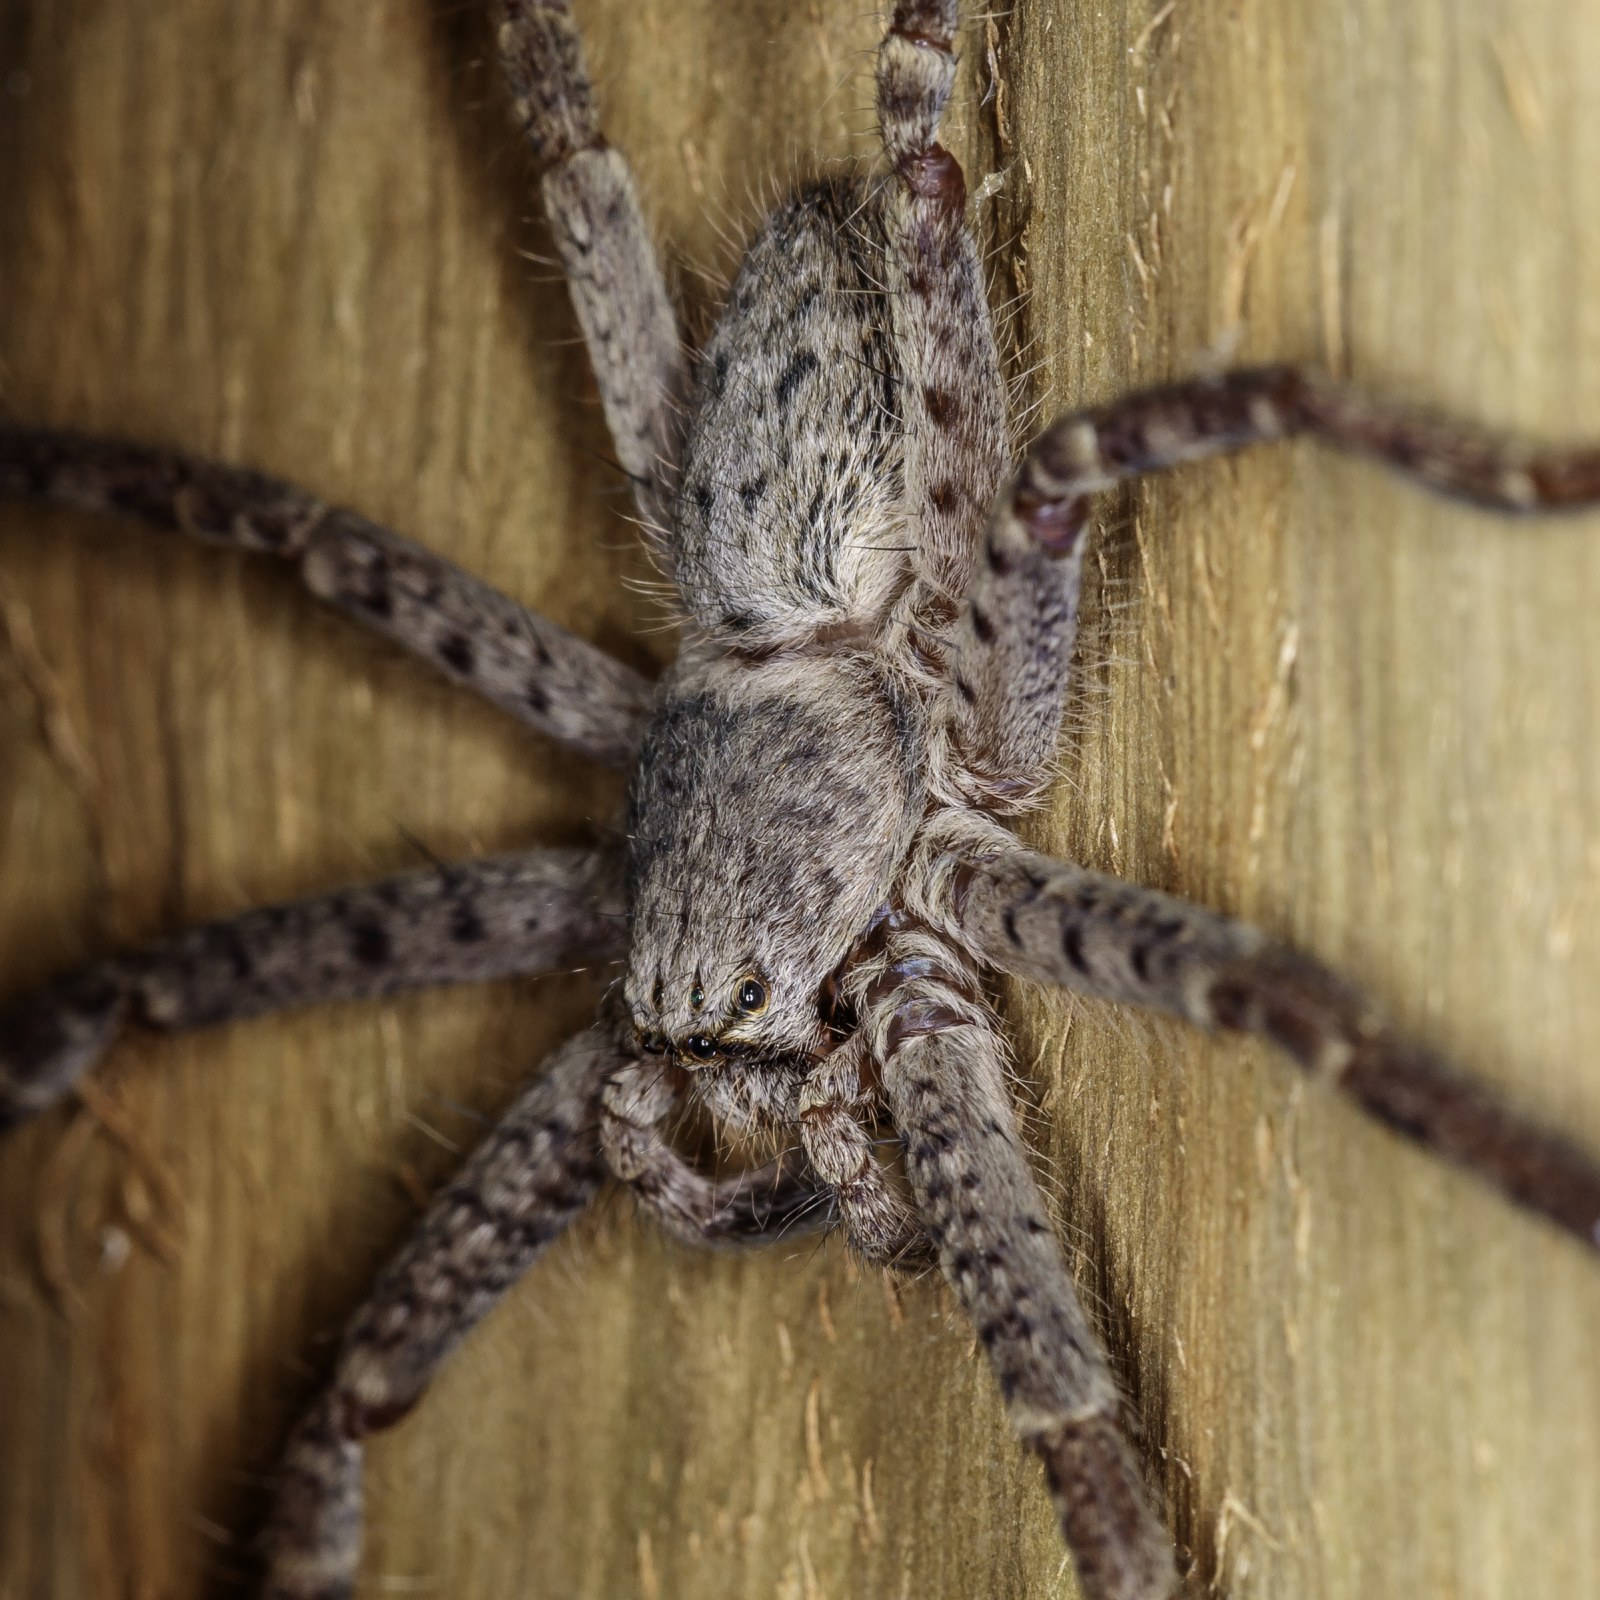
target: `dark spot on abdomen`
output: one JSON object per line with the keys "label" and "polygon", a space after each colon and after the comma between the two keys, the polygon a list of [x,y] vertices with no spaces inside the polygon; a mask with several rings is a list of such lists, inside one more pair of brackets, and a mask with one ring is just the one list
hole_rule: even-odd
{"label": "dark spot on abdomen", "polygon": [[815,353],[809,349],[802,349],[792,357],[781,374],[774,388],[774,398],[780,413],[786,412],[804,379],[819,368],[820,363]]}
{"label": "dark spot on abdomen", "polygon": [[956,401],[949,391],[930,386],[924,389],[924,403],[928,416],[935,426],[944,429],[950,428],[955,420],[957,413]]}

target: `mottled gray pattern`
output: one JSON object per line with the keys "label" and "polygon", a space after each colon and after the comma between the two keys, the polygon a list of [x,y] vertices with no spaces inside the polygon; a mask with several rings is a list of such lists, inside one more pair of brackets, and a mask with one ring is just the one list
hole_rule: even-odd
{"label": "mottled gray pattern", "polygon": [[155,527],[293,562],[306,589],[522,721],[598,761],[620,766],[631,760],[650,686],[632,669],[430,551],[350,510],[328,506],[297,486],[255,471],[212,462],[171,450],[40,429],[0,428],[0,494],[133,517]]}
{"label": "mottled gray pattern", "polygon": [[125,1021],[163,1029],[186,1029],[309,1004],[376,996],[410,988],[546,972],[565,965],[607,964],[626,950],[626,934],[619,851],[574,849],[537,851],[434,868],[300,902],[256,909],[237,917],[194,927],[145,948],[112,956],[0,1009],[0,1125],[58,1099]]}
{"label": "mottled gray pattern", "polygon": [[731,289],[728,306],[699,361],[693,420],[687,435],[675,523],[675,580],[697,622],[743,645],[771,643],[878,614],[911,572],[915,532],[906,526],[900,368],[883,286],[885,249],[877,206],[865,181],[838,178],[804,192],[776,210],[757,233]]}
{"label": "mottled gray pattern", "polygon": [[675,478],[681,411],[688,389],[687,367],[677,324],[627,164],[602,138],[569,0],[496,0],[491,7],[501,68],[511,95],[513,115],[544,171],[539,190],[591,361],[619,464],[629,479],[648,536],[665,539]]}
{"label": "mottled gray pattern", "polygon": [[[1006,1050],[984,989],[998,970],[1264,1037],[1387,1123],[1600,1248],[1600,1165],[1389,1029],[1351,985],[1253,929],[1192,905],[1025,851],[1001,824],[1047,782],[1072,654],[1089,495],[1128,476],[1301,431],[1377,457],[1440,489],[1507,510],[1542,511],[1600,502],[1600,452],[1533,451],[1379,406],[1293,368],[1234,373],[1135,395],[1051,425],[1012,472],[1000,372],[958,163],[936,141],[955,71],[956,0],[897,0],[876,63],[885,168],[803,187],[760,226],[691,385],[628,167],[603,141],[567,0],[498,0],[495,37],[516,116],[544,170],[541,189],[614,438],[659,558],[675,575],[691,621],[679,659],[657,688],[410,542],[276,480],[160,450],[0,428],[0,491],[92,507],[298,561],[307,587],[573,749],[632,767],[623,847],[550,853],[433,872],[208,927],[67,976],[0,1012],[0,1119],[41,1111],[90,1066],[127,1022],[181,1028],[289,1004],[627,956],[594,1026],[563,1048],[430,1210],[350,1323],[331,1378],[290,1436],[267,1540],[267,1594],[285,1600],[349,1596],[360,1563],[362,1440],[413,1405],[448,1354],[611,1173],[678,1237],[716,1245],[838,1225],[865,1259],[901,1264],[935,1257],[975,1325],[1020,1436],[1039,1456],[1088,1600],[1167,1600],[1178,1581],[1172,1548],[1119,1423],[1117,1393],[1022,1148],[1006,1089]],[[739,1145],[744,1165],[702,1172],[684,1127]],[[904,1158],[904,1184],[879,1152],[891,1140]]]}
{"label": "mottled gray pattern", "polygon": [[363,1437],[396,1421],[413,1406],[441,1361],[592,1198],[603,1177],[598,1130],[598,1102],[604,1083],[622,1062],[610,1028],[597,1027],[577,1036],[558,1051],[450,1184],[436,1196],[409,1242],[379,1275],[368,1299],[347,1326],[332,1378],[288,1440],[274,1513],[261,1541],[269,1569],[263,1593],[269,1600],[301,1600],[349,1594],[360,1549]]}
{"label": "mottled gray pattern", "polygon": [[[918,751],[919,712],[881,662],[858,654],[746,665],[695,654],[670,674],[659,711],[646,731],[629,796],[627,828],[629,897],[633,942],[625,991],[630,1016],[640,1035],[681,1046],[690,1035],[716,1034],[730,1050],[762,1056],[807,1054],[822,1047],[826,1031],[817,1006],[818,991],[891,891],[895,868],[922,808]],[[738,990],[748,977],[760,982],[769,998],[758,1014],[739,1015]]]}

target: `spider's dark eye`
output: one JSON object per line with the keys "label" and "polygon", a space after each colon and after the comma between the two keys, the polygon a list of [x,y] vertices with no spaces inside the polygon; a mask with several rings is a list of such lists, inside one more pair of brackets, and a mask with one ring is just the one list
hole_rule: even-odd
{"label": "spider's dark eye", "polygon": [[697,1011],[702,1007],[704,1000],[704,993],[701,985],[697,984],[691,989],[689,998],[692,1009]]}
{"label": "spider's dark eye", "polygon": [[691,1035],[685,1041],[684,1047],[690,1055],[700,1060],[711,1060],[717,1053],[717,1046],[715,1040],[703,1035]]}
{"label": "spider's dark eye", "polygon": [[765,1009],[768,1001],[767,989],[761,981],[752,977],[745,978],[739,988],[736,1001],[738,1009],[745,1014],[758,1014]]}

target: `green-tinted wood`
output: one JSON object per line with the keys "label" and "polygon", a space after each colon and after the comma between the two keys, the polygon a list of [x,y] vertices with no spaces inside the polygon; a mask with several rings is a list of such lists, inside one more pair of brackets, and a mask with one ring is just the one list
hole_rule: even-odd
{"label": "green-tinted wood", "polygon": [[[255,462],[391,521],[641,665],[668,647],[617,579],[639,574],[563,290],[514,253],[544,247],[473,6],[184,0],[140,7],[0,4],[0,401],[13,416],[135,433]],[[1050,847],[1261,920],[1359,975],[1405,1020],[1600,1148],[1600,648],[1600,526],[1507,527],[1299,447],[1187,473],[1107,503],[1086,689],[1057,817],[1032,829]],[[1303,1088],[1266,1053],[1017,993],[1021,1069],[1043,1099],[1036,1146],[1186,1541],[1229,1597],[1573,1596],[1600,1588],[1600,1273],[1575,1250]],[[1031,291],[1017,328],[1052,407],[1100,398],[1216,356],[1322,358],[1382,388],[1538,432],[1600,431],[1600,108],[1600,9],[1590,0],[1321,6],[1302,0],[1096,6],[1025,0],[971,31],[956,137],[993,232],[997,294]],[[587,979],[554,979],[128,1043],[101,1079],[141,1157],[69,1109],[11,1138],[0,1163],[0,1596],[192,1595],[237,1567],[258,1484],[340,1321],[479,1123],[591,1004]],[[740,1261],[693,1256],[611,1206],[567,1241],[475,1339],[414,1418],[373,1448],[370,1595],[1039,1596],[1070,1591],[1036,1469],[1014,1453],[972,1342],[934,1284],[889,1288],[828,1245]],[[576,836],[609,816],[617,789],[306,605],[279,573],[120,526],[0,512],[0,973],[10,989],[117,941],[417,860]],[[871,16],[842,0],[580,0],[612,138],[630,153],[673,260],[709,263],[813,153],[869,149]]]}

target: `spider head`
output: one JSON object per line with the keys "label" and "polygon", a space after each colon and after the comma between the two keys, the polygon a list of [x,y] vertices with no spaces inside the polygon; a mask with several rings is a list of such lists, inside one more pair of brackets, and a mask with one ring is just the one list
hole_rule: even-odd
{"label": "spider head", "polygon": [[706,660],[679,670],[645,736],[628,798],[630,950],[623,1002],[642,1049],[670,1052],[688,1070],[743,1060],[755,1062],[820,1055],[833,1046],[827,1003],[831,976],[887,897],[920,800],[908,721],[877,673],[859,661],[811,658],[759,664]]}
{"label": "spider head", "polygon": [[700,981],[692,982],[688,997],[689,1018],[670,1030],[656,1024],[668,1018],[665,977],[658,978],[645,1017],[634,1007],[634,1023],[639,1046],[647,1053],[670,1053],[679,1064],[691,1070],[748,1058],[793,1053],[775,1048],[759,1022],[772,1004],[768,980],[752,969],[735,982],[728,993],[713,993]]}

